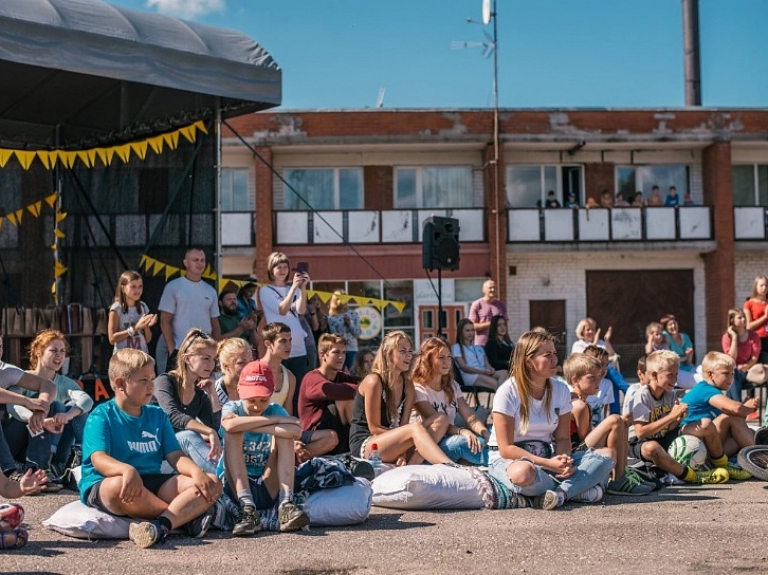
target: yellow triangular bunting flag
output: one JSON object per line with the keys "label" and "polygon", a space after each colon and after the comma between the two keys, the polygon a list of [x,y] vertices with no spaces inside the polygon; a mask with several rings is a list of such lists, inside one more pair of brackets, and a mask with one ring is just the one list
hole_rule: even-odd
{"label": "yellow triangular bunting flag", "polygon": [[54,277],[57,278],[64,274],[68,269],[67,267],[66,267],[58,261],[55,261],[54,272]]}
{"label": "yellow triangular bunting flag", "polygon": [[88,154],[87,151],[78,151],[76,152],[75,153],[77,158],[84,164],[88,167],[92,167],[92,164]]}
{"label": "yellow triangular bunting flag", "polygon": [[[51,157],[52,153],[47,151],[38,151],[36,153],[38,158],[45,167],[47,169],[51,169]],[[55,152],[54,154],[54,162],[55,160]]]}
{"label": "yellow triangular bunting flag", "polygon": [[65,238],[66,236],[63,231],[58,228],[56,228],[55,231],[55,237],[61,239]]}
{"label": "yellow triangular bunting flag", "polygon": [[125,145],[114,147],[115,152],[120,158],[124,163],[128,163],[130,158],[131,147],[130,143]]}
{"label": "yellow triangular bunting flag", "polygon": [[108,164],[107,156],[107,152],[105,148],[96,148],[94,151],[101,161],[104,166],[107,166]]}
{"label": "yellow triangular bunting flag", "polygon": [[165,266],[166,265],[161,262],[156,260],[154,261],[153,270],[153,275],[157,275],[162,271]]}
{"label": "yellow triangular bunting flag", "polygon": [[[44,200],[52,210],[54,207],[56,201],[58,197],[58,193],[54,191],[54,193],[47,196]],[[57,218],[57,222],[59,221]]]}
{"label": "yellow triangular bunting flag", "polygon": [[178,146],[179,136],[179,131],[174,131],[163,135],[162,137],[171,150],[175,150]]}
{"label": "yellow triangular bunting flag", "polygon": [[168,281],[172,276],[178,272],[180,268],[167,265],[165,268],[165,280]]}
{"label": "yellow triangular bunting flag", "polygon": [[66,168],[72,168],[77,158],[77,152],[72,152],[58,151],[59,160],[63,163]]}
{"label": "yellow triangular bunting flag", "polygon": [[39,201],[34,203],[27,206],[27,210],[35,217],[39,217],[40,214],[42,209],[42,201]]}
{"label": "yellow triangular bunting flag", "polygon": [[24,170],[28,170],[30,166],[36,155],[36,152],[30,151],[16,150],[15,154],[19,162]]}
{"label": "yellow triangular bunting flag", "polygon": [[56,214],[55,219],[55,220],[57,224],[64,220],[69,215],[65,212],[60,212]]}
{"label": "yellow triangular bunting flag", "polygon": [[194,127],[202,132],[207,135],[208,131],[203,121],[199,120],[193,124]]}
{"label": "yellow triangular bunting flag", "polygon": [[155,154],[159,155],[162,153],[164,141],[162,136],[157,136],[148,140],[149,145]]}
{"label": "yellow triangular bunting flag", "polygon": [[398,313],[402,313],[405,308],[406,303],[402,302],[389,302],[391,306],[392,305],[397,309]]}
{"label": "yellow triangular bunting flag", "polygon": [[10,158],[13,154],[13,150],[7,149],[0,149],[0,168],[4,168]]}
{"label": "yellow triangular bunting flag", "polygon": [[146,262],[148,258],[146,255],[142,255],[139,263],[139,267],[142,269],[144,269],[145,263]]}
{"label": "yellow triangular bunting flag", "polygon": [[194,143],[196,138],[196,129],[194,125],[190,125],[192,126],[187,126],[178,130],[190,143]]}
{"label": "yellow triangular bunting flag", "polygon": [[148,142],[145,140],[129,144],[132,151],[141,159],[145,159],[146,155]]}

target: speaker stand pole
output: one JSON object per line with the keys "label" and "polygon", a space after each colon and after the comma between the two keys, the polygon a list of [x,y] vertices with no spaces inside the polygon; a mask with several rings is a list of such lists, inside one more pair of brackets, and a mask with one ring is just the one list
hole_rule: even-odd
{"label": "speaker stand pole", "polygon": [[443,331],[444,324],[443,323],[442,295],[442,268],[438,266],[438,335],[441,339],[445,339]]}

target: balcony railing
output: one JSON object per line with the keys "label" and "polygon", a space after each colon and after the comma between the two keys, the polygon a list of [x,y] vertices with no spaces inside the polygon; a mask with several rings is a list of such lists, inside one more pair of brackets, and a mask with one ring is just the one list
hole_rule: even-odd
{"label": "balcony railing", "polygon": [[734,207],[734,235],[736,240],[763,240],[768,239],[768,209],[764,206],[757,206],[753,207]]}
{"label": "balcony railing", "polygon": [[508,210],[508,241],[512,243],[549,242],[609,242],[685,241],[712,240],[711,209],[707,206],[673,207],[580,208],[524,208]]}
{"label": "balcony railing", "polygon": [[381,210],[353,210],[312,212],[304,211],[278,211],[274,213],[275,245],[338,244],[421,243],[422,222],[430,216],[454,217],[459,220],[460,233],[459,237],[461,242],[485,242],[484,210],[480,208],[474,209],[461,209]]}

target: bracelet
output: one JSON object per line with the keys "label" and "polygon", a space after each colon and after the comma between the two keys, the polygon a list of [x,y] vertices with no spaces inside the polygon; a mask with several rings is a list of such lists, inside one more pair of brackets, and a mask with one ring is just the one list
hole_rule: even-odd
{"label": "bracelet", "polygon": [[129,335],[129,337],[134,337],[136,333],[134,328],[133,326],[129,326],[126,331]]}

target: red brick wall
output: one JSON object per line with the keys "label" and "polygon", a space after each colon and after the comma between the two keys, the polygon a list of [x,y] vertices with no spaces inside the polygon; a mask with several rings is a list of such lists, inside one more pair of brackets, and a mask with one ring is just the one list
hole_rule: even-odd
{"label": "red brick wall", "polygon": [[[272,251],[273,239],[273,175],[270,169],[258,158],[254,158],[254,163],[256,175],[256,264],[253,269],[260,281],[267,281],[266,268],[266,262],[269,255]],[[256,147],[257,151],[270,165],[273,161],[271,147]]]}
{"label": "red brick wall", "polygon": [[614,196],[615,184],[615,164],[608,164],[590,163],[585,165],[585,184],[586,188],[584,197],[582,200],[583,204],[588,197],[593,197],[599,204],[601,196],[603,190],[608,189]]}
{"label": "red brick wall", "polygon": [[365,209],[372,210],[389,210],[393,209],[393,168],[390,166],[364,166],[364,181]]}
{"label": "red brick wall", "polygon": [[717,251],[704,255],[706,282],[706,286],[700,286],[706,289],[706,307],[707,345],[708,349],[720,349],[720,337],[727,318],[727,310],[735,305],[734,266],[734,233],[730,142],[716,142],[703,150],[702,158],[703,176],[703,195],[705,204],[712,206],[714,229],[714,238],[717,243]]}

